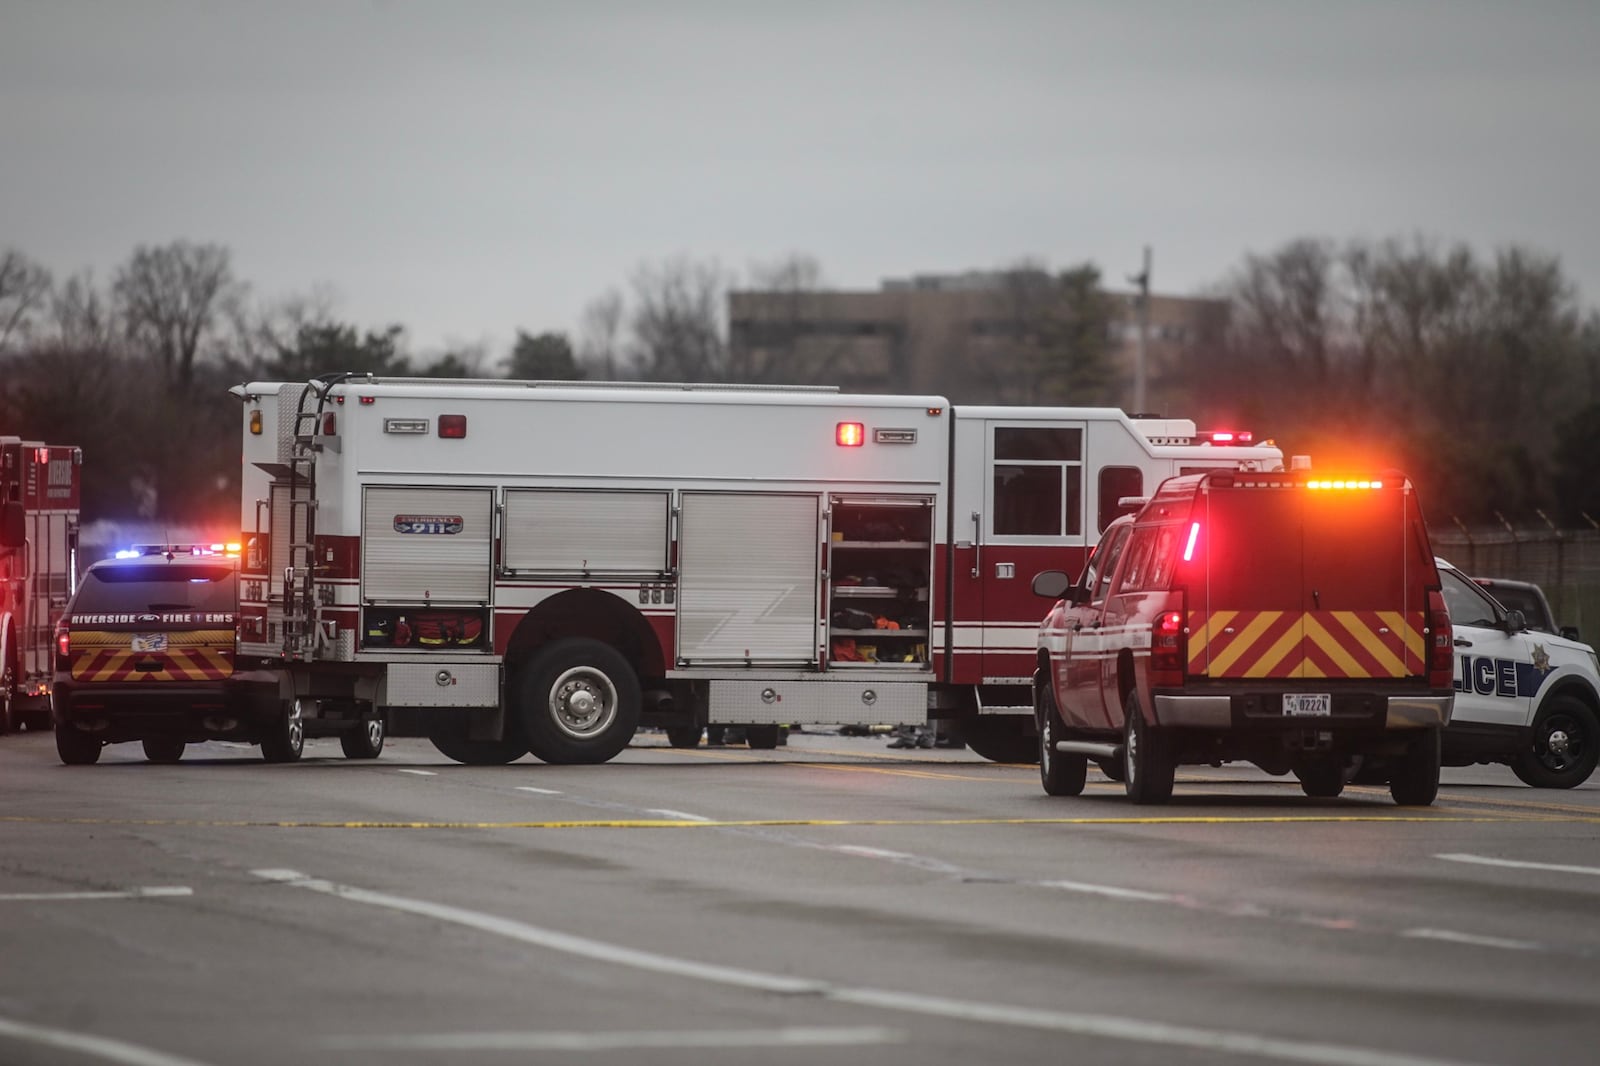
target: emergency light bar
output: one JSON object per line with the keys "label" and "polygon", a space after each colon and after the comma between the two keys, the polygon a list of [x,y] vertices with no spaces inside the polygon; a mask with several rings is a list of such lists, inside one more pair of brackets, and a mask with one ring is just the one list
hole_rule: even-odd
{"label": "emergency light bar", "polygon": [[1254,443],[1253,431],[1215,430],[1198,432],[1195,437],[1196,443],[1209,443],[1219,445],[1249,445]]}
{"label": "emergency light bar", "polygon": [[153,556],[171,556],[182,555],[197,556],[220,555],[237,556],[241,553],[242,545],[236,542],[215,542],[207,544],[138,544],[128,549],[118,550],[114,556],[117,560]]}
{"label": "emergency light bar", "polygon": [[1310,480],[1306,482],[1306,488],[1316,490],[1364,490],[1383,489],[1384,483],[1380,480],[1357,479],[1345,480]]}

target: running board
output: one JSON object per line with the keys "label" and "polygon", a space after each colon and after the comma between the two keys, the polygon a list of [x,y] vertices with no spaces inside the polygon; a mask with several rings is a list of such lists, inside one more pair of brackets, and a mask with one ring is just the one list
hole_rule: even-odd
{"label": "running board", "polygon": [[1079,741],[1058,741],[1055,746],[1057,752],[1086,755],[1100,758],[1119,759],[1123,758],[1123,750],[1121,745]]}

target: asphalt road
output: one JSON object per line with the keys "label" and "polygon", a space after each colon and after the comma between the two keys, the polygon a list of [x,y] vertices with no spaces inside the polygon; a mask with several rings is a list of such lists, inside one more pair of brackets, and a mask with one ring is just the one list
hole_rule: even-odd
{"label": "asphalt road", "polygon": [[248,746],[194,745],[178,766],[146,764],[137,745],[114,746],[96,767],[61,767],[47,733],[0,737],[0,1063],[11,1064],[650,1064],[1325,1063],[1408,1066],[1424,1063],[1594,1063],[1600,1051],[1600,779],[1572,792],[1531,791],[1500,767],[1449,771],[1437,806],[1397,809],[1382,788],[1352,787],[1337,801],[1304,798],[1294,781],[1235,767],[1183,772],[1171,806],[1135,809],[1094,770],[1084,797],[1047,798],[1032,767],[993,765],[963,751],[889,751],[883,739],[804,734],[772,753],[735,748],[676,751],[648,735],[608,766],[468,768],[448,762],[424,741],[394,741],[378,762],[346,762],[335,741],[312,741],[301,764],[268,766]]}

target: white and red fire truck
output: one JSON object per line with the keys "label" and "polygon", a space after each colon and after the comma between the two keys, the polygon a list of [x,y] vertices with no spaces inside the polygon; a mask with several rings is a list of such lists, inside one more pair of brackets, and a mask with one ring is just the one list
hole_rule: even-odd
{"label": "white and red fire truck", "polygon": [[848,395],[824,388],[382,379],[341,375],[300,383],[242,384],[244,464],[269,476],[265,493],[246,492],[241,518],[248,546],[242,572],[240,655],[278,664],[285,712],[308,720],[322,714],[385,714],[394,735],[426,735],[448,756],[469,763],[507,762],[529,751],[547,763],[603,762],[624,748],[640,724],[665,727],[672,744],[692,746],[708,723],[745,725],[753,747],[776,745],[780,723],[954,723],[976,753],[1005,761],[1037,758],[1030,690],[1039,608],[1028,583],[1037,570],[1078,567],[1123,500],[1187,470],[1281,468],[1276,446],[1197,432],[1188,420],[1133,420],[1117,409],[953,407],[941,396]]}
{"label": "white and red fire truck", "polygon": [[51,445],[3,435],[0,439],[0,665],[0,731],[15,731],[25,724],[34,729],[50,728],[49,698],[53,671],[53,636],[56,623],[74,588],[79,520],[82,452],[75,446]]}

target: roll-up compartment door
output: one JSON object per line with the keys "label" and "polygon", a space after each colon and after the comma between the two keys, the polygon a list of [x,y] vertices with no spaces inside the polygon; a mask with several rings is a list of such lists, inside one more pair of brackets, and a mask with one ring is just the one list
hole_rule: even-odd
{"label": "roll-up compartment door", "polygon": [[362,597],[370,603],[488,603],[490,596],[492,569],[493,489],[368,487],[363,496]]}
{"label": "roll-up compartment door", "polygon": [[816,662],[819,582],[820,504],[818,496],[745,493],[683,493],[679,535],[679,658],[692,663],[718,662],[807,664]]}
{"label": "roll-up compartment door", "polygon": [[506,491],[503,537],[503,564],[509,572],[527,572],[661,574],[668,570],[669,493],[658,491],[620,491],[516,489]]}

